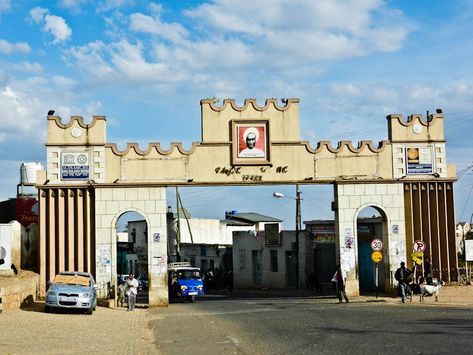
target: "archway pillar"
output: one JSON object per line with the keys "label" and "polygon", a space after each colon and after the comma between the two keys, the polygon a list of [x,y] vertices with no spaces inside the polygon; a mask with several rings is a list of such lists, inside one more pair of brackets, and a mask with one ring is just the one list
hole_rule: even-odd
{"label": "archway pillar", "polygon": [[383,255],[383,263],[386,271],[384,280],[379,280],[380,285],[384,282],[386,292],[394,292],[396,286],[394,282],[394,273],[401,261],[405,261],[407,256],[406,245],[404,203],[403,184],[399,183],[388,184],[370,183],[350,183],[336,182],[334,188],[336,239],[336,259],[347,274],[347,281],[346,290],[348,295],[353,296],[359,295],[357,228],[357,220],[359,212],[366,207],[374,207],[382,212],[386,220],[383,235],[384,247],[382,251]]}
{"label": "archway pillar", "polygon": [[167,234],[166,211],[167,207],[165,189],[161,187],[117,187],[115,188],[96,188],[96,274],[97,282],[102,285],[116,285],[117,281],[116,267],[117,263],[116,245],[117,241],[116,232],[116,224],[119,217],[125,212],[134,211],[139,213],[146,219],[148,242],[148,266],[149,288],[149,306],[168,306],[167,279]]}

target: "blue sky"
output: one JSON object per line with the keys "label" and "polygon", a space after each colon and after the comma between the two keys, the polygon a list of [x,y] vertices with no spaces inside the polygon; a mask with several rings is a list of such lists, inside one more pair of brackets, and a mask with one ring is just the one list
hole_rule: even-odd
{"label": "blue sky", "polygon": [[[445,115],[448,161],[457,165],[459,180],[456,184],[456,220],[469,220],[473,210],[473,151],[471,140],[473,109],[473,1],[408,0],[398,1],[364,0],[259,0],[172,1],[152,2],[136,0],[74,0],[42,1],[0,0],[0,102],[2,109],[0,132],[0,201],[15,196],[21,162],[45,161],[46,113],[50,108],[65,119],[72,115],[82,115],[88,123],[94,114],[107,116],[107,140],[124,147],[127,142],[137,142],[144,148],[150,142],[160,142],[165,146],[172,141],[181,141],[188,147],[200,138],[200,98],[234,98],[241,103],[246,98],[256,98],[262,105],[266,98],[298,97],[301,101],[301,136],[315,145],[319,140],[367,140],[379,141],[387,138],[386,115],[393,113],[408,115],[442,108]],[[271,196],[276,189],[294,196],[294,186],[273,187],[215,188],[182,189],[182,199],[194,216],[222,218],[225,210],[254,211],[288,220],[293,219],[295,201],[288,199],[275,200]],[[332,218],[330,211],[331,186],[303,186],[303,219]],[[169,189],[169,204],[174,205],[174,189]]]}

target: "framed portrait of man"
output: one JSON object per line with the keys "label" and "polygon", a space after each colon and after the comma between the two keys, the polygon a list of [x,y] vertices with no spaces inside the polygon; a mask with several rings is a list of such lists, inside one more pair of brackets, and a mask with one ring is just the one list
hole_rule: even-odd
{"label": "framed portrait of man", "polygon": [[269,164],[270,152],[269,129],[269,120],[256,120],[252,121],[234,120],[232,123],[232,134],[233,156],[233,164],[238,165],[262,165]]}

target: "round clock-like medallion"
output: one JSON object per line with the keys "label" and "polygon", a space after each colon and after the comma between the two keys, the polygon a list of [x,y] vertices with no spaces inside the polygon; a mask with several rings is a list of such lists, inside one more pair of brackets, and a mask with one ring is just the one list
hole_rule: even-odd
{"label": "round clock-like medallion", "polygon": [[413,132],[416,134],[420,134],[422,132],[423,128],[421,125],[417,124],[415,124],[412,128]]}
{"label": "round clock-like medallion", "polygon": [[408,148],[407,151],[407,155],[409,159],[417,159],[419,156],[419,152],[417,148]]}
{"label": "round clock-like medallion", "polygon": [[82,133],[82,130],[80,128],[76,127],[71,130],[71,135],[76,138],[80,137]]}

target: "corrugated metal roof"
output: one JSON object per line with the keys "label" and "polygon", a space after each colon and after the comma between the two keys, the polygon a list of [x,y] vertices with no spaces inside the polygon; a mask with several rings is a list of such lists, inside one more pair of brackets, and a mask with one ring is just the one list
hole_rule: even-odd
{"label": "corrugated metal roof", "polygon": [[256,223],[251,222],[241,221],[239,220],[226,219],[220,221],[224,223],[228,226],[252,226]]}
{"label": "corrugated metal roof", "polygon": [[264,222],[282,222],[282,220],[268,216],[267,216],[260,214],[251,212],[249,213],[238,213],[231,215],[228,216],[230,219],[245,222],[255,223]]}

